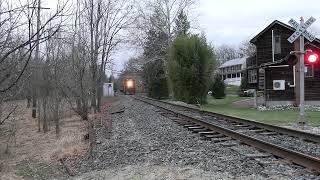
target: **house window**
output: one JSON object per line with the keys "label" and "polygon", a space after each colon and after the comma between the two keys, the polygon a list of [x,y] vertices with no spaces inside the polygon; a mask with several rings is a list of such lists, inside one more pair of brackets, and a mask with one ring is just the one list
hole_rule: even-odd
{"label": "house window", "polygon": [[255,70],[248,70],[248,82],[251,83],[257,83],[257,71]]}
{"label": "house window", "polygon": [[314,66],[312,65],[305,65],[305,76],[308,77],[313,77],[314,75]]}
{"label": "house window", "polygon": [[274,38],[274,54],[281,54],[281,36],[279,35],[275,35]]}

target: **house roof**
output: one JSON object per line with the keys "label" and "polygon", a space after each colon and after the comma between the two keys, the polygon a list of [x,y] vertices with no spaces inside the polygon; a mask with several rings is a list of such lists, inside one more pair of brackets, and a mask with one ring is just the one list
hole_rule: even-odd
{"label": "house roof", "polygon": [[227,61],[220,66],[218,67],[221,68],[231,66],[237,65],[241,65],[246,63],[246,58],[248,57],[244,57],[242,58],[238,58]]}
{"label": "house roof", "polygon": [[[295,30],[296,29],[284,23],[277,20],[274,21],[265,28],[253,38],[249,41],[254,44],[256,42],[257,38],[258,38],[268,30],[276,24],[277,24],[293,31],[294,32]],[[320,41],[317,37],[315,40],[316,41],[319,43],[320,43]]]}

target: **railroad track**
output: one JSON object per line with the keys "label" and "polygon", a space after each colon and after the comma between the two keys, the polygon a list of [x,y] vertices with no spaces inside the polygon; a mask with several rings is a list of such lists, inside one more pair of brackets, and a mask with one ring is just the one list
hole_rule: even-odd
{"label": "railroad track", "polygon": [[[223,115],[199,110],[199,109],[182,106],[141,96],[135,96],[134,98],[159,108],[166,113],[171,114],[173,120],[179,124],[192,131],[200,134],[204,138],[216,142],[220,142],[224,143],[232,140],[237,140],[243,143],[254,147],[264,152],[272,153],[275,156],[283,158],[289,161],[320,173],[320,136],[312,134],[266,124]],[[228,145],[227,146],[232,146],[232,143]]]}

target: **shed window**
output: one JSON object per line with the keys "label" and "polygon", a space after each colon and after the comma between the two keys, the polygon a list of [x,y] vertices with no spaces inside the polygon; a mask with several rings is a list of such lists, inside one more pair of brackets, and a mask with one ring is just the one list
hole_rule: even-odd
{"label": "shed window", "polygon": [[312,65],[305,65],[305,76],[308,77],[314,77],[314,66]]}
{"label": "shed window", "polygon": [[251,83],[257,83],[257,71],[255,70],[248,70],[248,82]]}
{"label": "shed window", "polygon": [[274,54],[281,54],[281,36],[279,35],[275,35],[274,38]]}

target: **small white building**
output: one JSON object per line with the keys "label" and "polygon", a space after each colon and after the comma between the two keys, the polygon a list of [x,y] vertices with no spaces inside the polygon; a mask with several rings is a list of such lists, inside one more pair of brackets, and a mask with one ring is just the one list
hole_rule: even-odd
{"label": "small white building", "polygon": [[104,83],[103,88],[103,96],[114,96],[114,90],[113,83]]}
{"label": "small white building", "polygon": [[218,72],[221,74],[225,84],[228,85],[233,85],[240,86],[241,82],[241,79],[246,68],[246,61],[247,57],[243,57],[243,58],[232,59],[232,60],[227,61],[220,66],[218,68]]}

